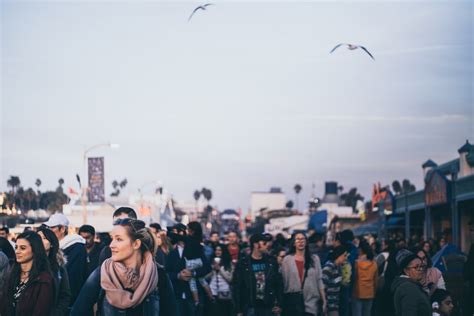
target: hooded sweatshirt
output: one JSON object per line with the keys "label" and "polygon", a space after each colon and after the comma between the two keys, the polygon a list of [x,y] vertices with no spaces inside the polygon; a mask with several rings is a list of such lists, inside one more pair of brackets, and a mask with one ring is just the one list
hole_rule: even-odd
{"label": "hooded sweatshirt", "polygon": [[355,280],[353,288],[353,297],[359,299],[373,299],[375,296],[378,273],[378,269],[377,264],[374,260],[360,259],[362,260],[356,260],[355,265]]}
{"label": "hooded sweatshirt", "polygon": [[85,247],[85,240],[80,236],[75,234],[71,234],[64,237],[60,242],[60,248],[62,249],[67,261],[65,266],[69,279],[70,286],[72,297],[70,304],[71,307],[76,299],[85,281],[86,277],[86,259],[87,255]]}
{"label": "hooded sweatshirt", "polygon": [[392,284],[391,289],[394,296],[394,302],[395,312],[397,316],[431,316],[431,307],[428,295],[423,290],[421,284],[405,275],[402,275],[395,278]]}

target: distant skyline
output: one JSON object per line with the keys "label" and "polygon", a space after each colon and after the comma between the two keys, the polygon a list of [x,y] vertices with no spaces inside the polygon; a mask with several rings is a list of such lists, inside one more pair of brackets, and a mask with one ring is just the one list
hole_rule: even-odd
{"label": "distant skyline", "polygon": [[[279,186],[294,201],[293,185],[302,184],[299,206],[309,199],[314,181],[317,196],[323,196],[325,181],[336,181],[347,190],[355,186],[368,201],[373,183],[391,184],[393,180],[409,179],[419,189],[423,187],[421,164],[428,159],[441,163],[457,158],[457,150],[468,139],[474,144],[474,9],[472,1],[379,1],[375,2],[271,1],[218,1],[206,11],[198,11],[188,23],[189,14],[202,2],[162,1],[18,1],[2,0],[1,8],[0,190],[7,190],[6,181],[12,175],[19,176],[25,188],[34,187],[35,178],[41,178],[44,189],[54,189],[60,176],[65,179],[65,187],[79,189],[74,174],[85,172],[82,156],[87,147],[108,141],[120,144],[120,149],[96,149],[89,156],[105,156],[106,196],[112,192],[112,180],[128,179],[126,193],[135,193],[145,183],[158,180],[180,201],[193,201],[193,191],[206,187],[213,191],[211,203],[221,208],[249,208],[251,191],[265,191]],[[340,48],[330,55],[330,50],[339,43],[363,44],[374,56],[375,62],[365,52]],[[147,186],[144,191],[153,192],[153,186]]]}

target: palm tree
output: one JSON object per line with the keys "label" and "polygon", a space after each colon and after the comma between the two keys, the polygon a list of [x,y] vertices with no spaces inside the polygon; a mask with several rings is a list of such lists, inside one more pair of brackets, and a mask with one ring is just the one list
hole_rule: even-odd
{"label": "palm tree", "polygon": [[27,210],[28,210],[32,209],[31,205],[32,203],[36,198],[36,193],[31,187],[27,189],[24,195],[25,200],[28,202],[27,206],[28,204]]}
{"label": "palm tree", "polygon": [[291,210],[293,208],[294,204],[292,200],[289,200],[286,204],[286,208],[289,210]]}
{"label": "palm tree", "polygon": [[210,189],[204,188],[201,191],[201,193],[207,201],[208,206],[209,204],[209,202],[212,198],[212,191]]}
{"label": "palm tree", "polygon": [[299,207],[299,193],[301,192],[302,188],[303,187],[299,184],[297,184],[294,186],[294,190],[296,194],[296,209],[300,208]]}
{"label": "palm tree", "polygon": [[392,182],[392,188],[396,195],[400,195],[402,192],[402,186],[401,186],[399,181],[397,180],[396,180]]}
{"label": "palm tree", "polygon": [[12,189],[12,193],[14,193],[16,192],[16,188],[21,184],[20,178],[17,176],[10,176],[10,178],[11,179],[7,180],[7,186],[11,187]]}
{"label": "palm tree", "polygon": [[196,209],[196,213],[198,210],[198,201],[201,195],[201,192],[199,190],[195,190],[193,196],[195,200]]}
{"label": "palm tree", "polygon": [[357,191],[357,188],[351,188],[348,193],[343,193],[341,196],[341,198],[346,206],[351,206],[353,209],[354,212],[358,200],[363,201],[364,199],[364,197],[360,195]]}

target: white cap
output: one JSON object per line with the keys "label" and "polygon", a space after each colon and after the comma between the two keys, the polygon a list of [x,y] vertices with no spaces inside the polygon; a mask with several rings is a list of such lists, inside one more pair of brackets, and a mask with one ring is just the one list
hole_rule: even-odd
{"label": "white cap", "polygon": [[69,221],[67,217],[63,214],[59,213],[56,213],[51,216],[50,217],[48,221],[43,224],[47,226],[49,227],[62,226],[69,226]]}

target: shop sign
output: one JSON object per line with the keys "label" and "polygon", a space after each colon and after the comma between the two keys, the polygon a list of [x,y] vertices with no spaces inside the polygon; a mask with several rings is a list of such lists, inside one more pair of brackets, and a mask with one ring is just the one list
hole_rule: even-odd
{"label": "shop sign", "polygon": [[449,199],[448,195],[449,191],[449,182],[444,175],[436,171],[435,171],[428,174],[425,184],[424,197],[426,206],[433,206],[448,203]]}

